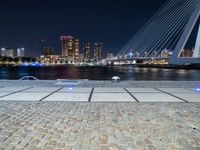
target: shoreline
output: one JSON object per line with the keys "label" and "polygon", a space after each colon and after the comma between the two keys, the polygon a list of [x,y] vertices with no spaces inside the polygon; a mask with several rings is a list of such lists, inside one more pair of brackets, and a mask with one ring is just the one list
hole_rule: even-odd
{"label": "shoreline", "polygon": [[81,67],[119,67],[119,66],[123,67],[128,66],[142,68],[151,68],[168,69],[185,69],[189,70],[196,69],[194,70],[199,69],[200,69],[200,64],[194,64],[182,65],[178,65],[162,64],[131,64],[115,65],[82,65],[66,64],[51,64],[35,65],[27,65],[29,66],[22,65],[6,64],[0,64],[0,67],[31,67],[29,68],[34,67],[32,68],[37,67],[57,67],[64,66]]}

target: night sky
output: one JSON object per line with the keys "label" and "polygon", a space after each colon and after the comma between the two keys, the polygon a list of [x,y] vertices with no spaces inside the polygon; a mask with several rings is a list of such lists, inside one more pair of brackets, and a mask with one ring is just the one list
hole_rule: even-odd
{"label": "night sky", "polygon": [[88,41],[102,41],[104,44],[104,53],[110,52],[117,53],[148,20],[163,4],[167,0],[121,0],[117,1],[109,0],[86,0],[82,1],[68,0],[54,0],[50,1],[46,0],[6,0],[0,2],[0,16],[1,20],[0,31],[0,47],[6,47],[10,48],[25,47],[26,51],[26,56],[36,56],[41,54],[41,45],[40,40],[45,38],[45,46],[52,46],[55,48],[55,52],[61,53],[61,44],[59,39],[60,35],[71,35],[80,39],[81,42]]}

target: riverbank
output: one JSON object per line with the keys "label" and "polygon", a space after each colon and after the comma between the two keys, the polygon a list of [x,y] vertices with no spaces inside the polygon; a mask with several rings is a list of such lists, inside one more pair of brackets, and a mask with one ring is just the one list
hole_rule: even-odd
{"label": "riverbank", "polygon": [[111,87],[130,88],[141,88],[139,87],[148,88],[195,88],[200,87],[200,81],[118,81],[118,82],[106,80],[101,81],[97,80],[89,80],[85,79],[87,80],[37,80],[39,81],[31,80],[0,80],[0,86],[31,86],[29,85],[36,87],[58,87],[62,86],[67,87],[73,86],[74,87]]}
{"label": "riverbank", "polygon": [[123,65],[126,66],[131,66],[143,68],[160,68],[163,69],[161,68],[166,69],[200,69],[200,64],[192,65],[177,65],[163,64],[136,64],[132,65]]}

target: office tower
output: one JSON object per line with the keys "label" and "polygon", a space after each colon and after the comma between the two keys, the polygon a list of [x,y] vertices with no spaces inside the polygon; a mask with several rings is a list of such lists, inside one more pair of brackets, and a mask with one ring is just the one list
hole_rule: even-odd
{"label": "office tower", "polygon": [[168,58],[169,56],[169,50],[165,49],[161,51],[161,58]]}
{"label": "office tower", "polygon": [[106,59],[110,60],[113,59],[114,56],[113,53],[107,53],[106,58]]}
{"label": "office tower", "polygon": [[24,57],[25,55],[25,49],[23,48],[17,48],[17,57]]}
{"label": "office tower", "polygon": [[14,49],[6,48],[2,48],[1,51],[1,56],[6,57],[12,57],[13,59],[14,55]]}
{"label": "office tower", "polygon": [[194,51],[195,50],[188,49],[184,49],[181,53],[181,57],[193,57]]}
{"label": "office tower", "polygon": [[62,44],[62,56],[67,63],[72,64],[76,62],[78,62],[79,58],[79,39],[75,39],[74,37],[70,36],[62,36],[60,37]]}
{"label": "office tower", "polygon": [[74,39],[73,42],[73,47],[74,55],[73,53],[74,57],[74,62],[76,62],[74,63],[79,62],[79,58],[80,44],[79,39]]}
{"label": "office tower", "polygon": [[84,62],[87,62],[85,63],[89,62],[90,56],[91,45],[90,42],[87,42],[83,44],[83,52]]}
{"label": "office tower", "polygon": [[102,45],[104,45],[100,42],[95,42],[94,45],[94,61],[97,62],[101,60],[102,54]]}
{"label": "office tower", "polygon": [[62,56],[65,60],[65,62],[69,63],[73,63],[73,39],[75,39],[71,36],[61,36],[60,39],[61,39],[62,47]]}
{"label": "office tower", "polygon": [[52,47],[44,47],[43,51],[43,55],[47,56],[48,55],[53,55],[53,52],[54,48]]}

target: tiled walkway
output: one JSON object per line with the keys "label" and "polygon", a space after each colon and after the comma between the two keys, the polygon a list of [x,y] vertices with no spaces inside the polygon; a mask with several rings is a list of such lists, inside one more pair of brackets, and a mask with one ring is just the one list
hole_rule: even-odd
{"label": "tiled walkway", "polygon": [[188,87],[184,86],[178,87],[163,87],[158,86],[148,87],[129,87],[125,88],[109,87],[82,87],[36,86],[27,82],[25,85],[18,83],[19,86],[8,86],[4,85],[0,86],[0,150],[200,150],[200,92],[190,87],[194,87],[193,85]]}
{"label": "tiled walkway", "polygon": [[7,101],[55,101],[78,102],[200,102],[200,93],[194,89],[178,88],[105,88],[85,88],[53,87],[15,87],[0,87],[0,100]]}

